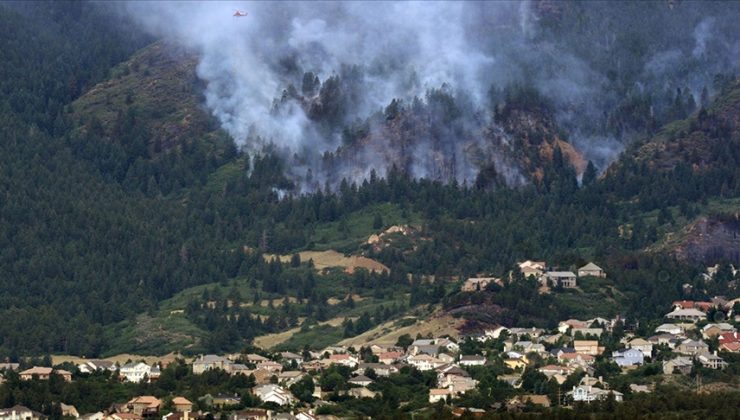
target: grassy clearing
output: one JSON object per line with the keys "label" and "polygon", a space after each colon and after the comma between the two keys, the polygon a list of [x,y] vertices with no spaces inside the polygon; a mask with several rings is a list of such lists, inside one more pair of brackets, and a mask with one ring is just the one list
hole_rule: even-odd
{"label": "grassy clearing", "polygon": [[381,229],[372,228],[376,214],[381,216],[384,230],[393,225],[412,224],[419,224],[421,220],[420,216],[407,211],[405,213],[399,206],[389,203],[385,203],[367,207],[351,214],[344,219],[339,221],[321,224],[316,227],[305,250],[316,250],[320,251],[333,249],[343,252],[352,252],[357,250],[360,244],[365,243],[371,234],[378,233]]}

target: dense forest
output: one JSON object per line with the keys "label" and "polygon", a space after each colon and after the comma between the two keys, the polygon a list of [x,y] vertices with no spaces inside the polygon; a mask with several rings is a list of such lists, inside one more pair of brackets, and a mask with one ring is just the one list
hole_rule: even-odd
{"label": "dense forest", "polygon": [[[98,120],[78,118],[72,103],[99,83],[115,76],[120,64],[154,40],[127,29],[125,17],[92,3],[0,4],[0,354],[10,358],[59,352],[95,357],[115,351],[118,332],[142,314],[154,314],[163,302],[194,286],[210,285],[202,294],[186,303],[186,319],[209,336],[207,351],[239,350],[256,336],[297,326],[299,317],[315,323],[350,313],[359,319],[341,326],[341,337],[352,337],[419,305],[442,304],[449,309],[463,303],[450,286],[426,285],[424,275],[450,279],[485,273],[503,277],[518,261],[538,257],[568,267],[598,258],[626,297],[623,315],[646,320],[658,318],[673,299],[737,292],[726,282],[685,296],[682,284],[694,284],[706,265],[728,260],[678,261],[670,254],[643,252],[670,233],[730,200],[730,210],[713,211],[713,216],[733,218],[740,192],[740,138],[735,123],[740,86],[731,73],[719,73],[708,97],[697,101],[675,88],[682,80],[643,96],[620,90],[631,103],[614,104],[607,118],[611,130],[630,132],[639,138],[603,176],[592,163],[581,177],[557,145],[549,158],[529,159],[542,176],[518,187],[495,181],[496,171],[480,173],[475,184],[414,179],[404,168],[392,167],[383,178],[374,173],[361,183],[335,178],[336,189],[322,186],[307,195],[296,191],[280,153],[251,154],[235,147],[226,134],[188,138],[176,147],[162,149],[151,144],[150,124],[157,116],[137,108],[135,99],[119,112],[113,137]],[[322,246],[319,233],[334,226],[343,253],[364,253],[390,267],[390,273],[317,273],[308,261],[276,262],[267,254],[289,254]],[[545,326],[553,316],[576,316],[578,308],[518,286],[496,296],[496,305],[519,308],[518,319],[504,313],[502,322],[528,321]],[[490,113],[499,119],[535,108],[561,122],[556,108],[533,85],[492,88]],[[422,239],[375,250],[352,241],[357,215],[372,208],[377,232],[397,222],[417,225]],[[656,138],[685,146],[674,152],[679,163],[663,168],[639,149]],[[334,308],[323,305],[327,298],[351,292],[390,302],[370,308],[353,308],[352,298]],[[263,319],[232,302],[244,302],[295,297]],[[430,91],[423,112],[461,112],[455,97]],[[346,143],[351,145],[358,129],[337,124],[334,129],[346,132]],[[610,83],[627,85],[630,72],[622,68]],[[385,111],[387,119],[402,111],[391,102]],[[653,106],[658,110],[648,122],[644,110]],[[681,162],[684,152],[698,160]],[[662,125],[679,119],[679,128]]]}

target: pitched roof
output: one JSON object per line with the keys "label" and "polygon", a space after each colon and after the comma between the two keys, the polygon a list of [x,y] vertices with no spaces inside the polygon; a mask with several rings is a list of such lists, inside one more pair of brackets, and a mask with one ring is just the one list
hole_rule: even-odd
{"label": "pitched roof", "polygon": [[583,270],[590,271],[603,271],[603,269],[592,262],[589,262],[589,263],[579,269],[579,271]]}
{"label": "pitched roof", "polygon": [[50,367],[42,367],[34,366],[34,367],[26,370],[22,372],[20,372],[20,375],[50,375],[53,371],[54,370]]}
{"label": "pitched roof", "polygon": [[172,404],[181,405],[188,405],[188,404],[192,405],[192,402],[183,397],[179,397],[179,396],[172,399]]}

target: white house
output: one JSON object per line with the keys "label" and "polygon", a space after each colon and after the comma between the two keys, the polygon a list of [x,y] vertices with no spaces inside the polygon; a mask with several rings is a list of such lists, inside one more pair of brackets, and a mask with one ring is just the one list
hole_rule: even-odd
{"label": "white house", "polygon": [[119,371],[119,375],[129,382],[137,383],[142,381],[145,377],[149,377],[151,373],[152,368],[148,364],[141,362],[136,363],[132,362],[126,364],[121,367]]}
{"label": "white house", "polygon": [[42,414],[20,405],[17,405],[10,408],[0,409],[0,420],[38,420],[45,416]]}
{"label": "white house", "polygon": [[77,365],[78,371],[81,373],[91,373],[101,371],[109,371],[114,372],[117,368],[114,362],[104,360],[88,360],[87,362],[81,363]]}
{"label": "white house", "polygon": [[706,314],[699,310],[690,308],[688,309],[677,309],[665,315],[666,318],[673,320],[684,320],[692,322],[695,322],[706,319]]}
{"label": "white house", "polygon": [[662,324],[655,329],[655,333],[666,333],[674,335],[679,335],[683,333],[684,331],[683,327],[679,325],[675,324]]}
{"label": "white house", "polygon": [[544,281],[545,285],[550,285],[561,286],[565,288],[573,288],[577,286],[577,278],[576,274],[570,271],[547,271],[543,276]]}
{"label": "white house", "polygon": [[603,269],[592,262],[591,262],[578,269],[578,277],[590,276],[604,278],[607,276]]}
{"label": "white house", "polygon": [[256,396],[263,402],[272,402],[282,406],[283,405],[290,405],[296,400],[290,392],[275,384],[268,384],[260,386],[254,388],[252,392]]}
{"label": "white house", "polygon": [[460,357],[459,364],[465,366],[480,366],[486,364],[486,358],[482,356],[478,355],[466,355]]}
{"label": "white house", "polygon": [[426,354],[419,354],[407,357],[407,363],[415,367],[419,370],[423,371],[430,370],[434,369],[445,364],[446,363],[439,359]]}
{"label": "white house", "polygon": [[623,394],[619,392],[615,391],[606,390],[588,385],[582,385],[577,387],[574,386],[572,391],[568,392],[567,395],[571,395],[574,401],[590,402],[598,399],[600,400],[607,399],[611,393],[614,395],[615,401],[619,402],[623,401]]}
{"label": "white house", "polygon": [[635,338],[628,342],[628,347],[634,349],[641,351],[645,356],[649,356],[652,354],[653,344],[646,340],[642,338]]}

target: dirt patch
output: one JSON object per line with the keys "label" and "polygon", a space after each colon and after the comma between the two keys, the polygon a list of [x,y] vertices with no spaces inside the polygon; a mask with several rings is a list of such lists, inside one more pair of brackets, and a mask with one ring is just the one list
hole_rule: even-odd
{"label": "dirt patch", "polygon": [[453,317],[449,315],[434,315],[426,320],[418,320],[411,325],[399,327],[397,325],[398,320],[391,321],[380,325],[358,336],[346,339],[340,342],[339,345],[360,347],[373,344],[384,345],[394,345],[400,336],[406,334],[415,337],[419,334],[426,336],[429,334],[436,337],[443,336],[449,336],[455,338],[459,338],[459,329],[462,325],[464,321]]}
{"label": "dirt patch", "polygon": [[[345,302],[346,302],[349,295],[346,296],[346,297],[341,300],[333,297],[327,299],[327,304],[334,306],[340,303]],[[361,296],[357,294],[353,294],[351,299],[355,302],[359,302],[365,299]]]}
{"label": "dirt patch", "polygon": [[[279,333],[275,333],[256,337],[253,342],[255,346],[265,349],[270,349],[290,339],[296,333],[300,332],[301,327],[297,327]],[[326,321],[320,322],[319,325],[328,325],[334,327],[341,325],[345,318],[343,317],[338,317]]]}
{"label": "dirt patch", "polygon": [[[390,269],[381,263],[366,257],[358,256],[347,256],[334,250],[328,250],[326,251],[303,251],[299,253],[302,262],[313,260],[315,268],[319,271],[336,267],[344,268],[346,273],[352,273],[358,268],[364,268],[372,272],[383,272],[390,273]],[[266,254],[263,258],[270,260],[277,257],[282,263],[288,263],[291,259],[291,255],[283,255],[279,256],[272,254]]]}

